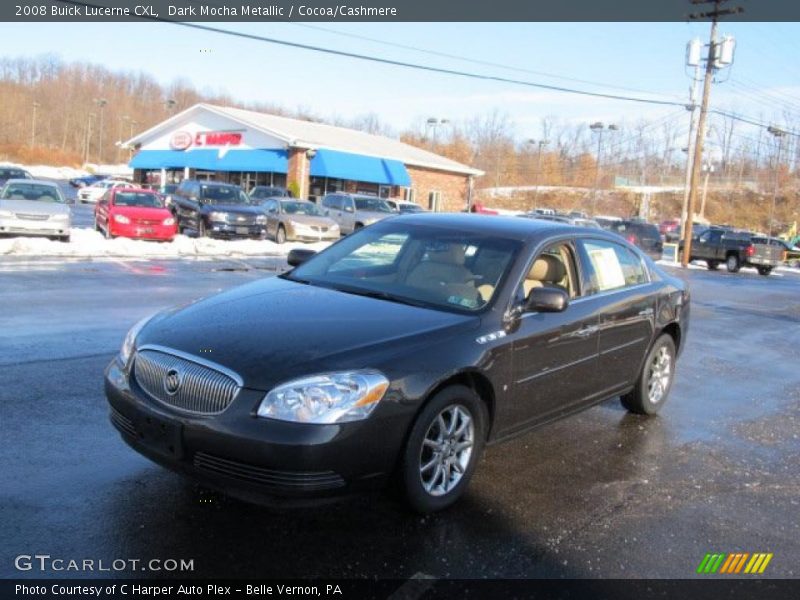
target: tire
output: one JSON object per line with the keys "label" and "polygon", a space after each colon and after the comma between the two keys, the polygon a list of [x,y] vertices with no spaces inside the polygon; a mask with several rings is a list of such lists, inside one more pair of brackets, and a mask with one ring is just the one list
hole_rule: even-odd
{"label": "tire", "polygon": [[96,220],[94,222],[94,229],[97,233],[98,232],[102,233],[102,230]]}
{"label": "tire", "polygon": [[[470,388],[458,385],[442,389],[424,407],[414,422],[403,453],[398,475],[405,500],[413,510],[424,514],[444,509],[456,502],[464,492],[479,460],[484,445],[487,414],[485,405],[479,396]],[[448,438],[446,430],[456,417],[456,435]],[[458,450],[454,444],[460,441],[469,445]],[[440,423],[445,425],[444,431]]]}
{"label": "tire", "polygon": [[105,230],[103,232],[104,237],[108,240],[113,239],[113,236],[110,231],[110,218],[108,222],[107,222]]}
{"label": "tire", "polygon": [[61,242],[64,243],[69,243],[71,239],[71,237],[70,235],[66,235],[65,236],[61,236],[57,239]]}
{"label": "tire", "polygon": [[285,229],[283,225],[279,225],[276,231],[275,240],[276,244],[284,244],[286,241],[286,233]]}
{"label": "tire", "polygon": [[715,260],[707,260],[706,262],[708,270],[715,271],[717,270],[719,266],[719,262]]}
{"label": "tire", "polygon": [[647,355],[633,391],[620,397],[624,407],[629,411],[637,414],[654,415],[659,411],[667,399],[674,377],[676,353],[674,341],[670,335],[662,334],[654,343]]}
{"label": "tire", "polygon": [[740,269],[740,265],[739,258],[734,254],[732,254],[727,257],[726,262],[726,267],[729,273],[737,273]]}
{"label": "tire", "polygon": [[354,227],[353,232],[357,231],[364,227],[363,223],[355,223]]}
{"label": "tire", "polygon": [[765,266],[763,267],[759,267],[757,268],[759,275],[765,276],[769,276],[770,275],[772,271],[772,267]]}
{"label": "tire", "polygon": [[197,238],[202,238],[207,237],[208,233],[204,222],[202,217],[198,217],[197,234]]}

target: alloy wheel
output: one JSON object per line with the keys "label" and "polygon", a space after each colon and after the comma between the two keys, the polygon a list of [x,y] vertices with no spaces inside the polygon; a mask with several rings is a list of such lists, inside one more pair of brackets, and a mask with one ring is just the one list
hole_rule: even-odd
{"label": "alloy wheel", "polygon": [[475,429],[473,417],[467,408],[460,404],[449,406],[442,410],[431,423],[424,437],[420,453],[419,474],[423,487],[427,493],[433,496],[442,496],[453,490],[461,480],[470,463],[475,439]]}
{"label": "alloy wheel", "polygon": [[667,346],[661,346],[653,357],[650,365],[648,381],[648,398],[652,404],[657,404],[665,397],[668,390],[671,377],[672,361],[672,356]]}

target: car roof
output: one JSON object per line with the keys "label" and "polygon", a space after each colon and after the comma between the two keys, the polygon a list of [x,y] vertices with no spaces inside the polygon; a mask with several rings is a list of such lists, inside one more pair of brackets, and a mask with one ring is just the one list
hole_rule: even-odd
{"label": "car roof", "polygon": [[14,178],[6,181],[6,184],[19,183],[45,185],[57,188],[59,188],[58,184],[52,181],[36,179],[20,178]]}
{"label": "car roof", "polygon": [[592,236],[617,241],[619,236],[605,232],[601,230],[575,226],[556,221],[532,219],[513,216],[491,215],[485,215],[474,213],[429,213],[409,213],[392,217],[385,222],[400,222],[412,224],[436,226],[472,233],[479,233],[523,240],[532,240],[536,238],[562,233],[579,235],[583,237]]}

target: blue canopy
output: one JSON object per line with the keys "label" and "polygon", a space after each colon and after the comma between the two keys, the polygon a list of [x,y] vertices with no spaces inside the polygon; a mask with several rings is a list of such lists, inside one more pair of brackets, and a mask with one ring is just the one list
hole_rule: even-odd
{"label": "blue canopy", "polygon": [[404,164],[398,161],[336,151],[328,149],[319,149],[311,162],[310,175],[320,177],[325,177],[399,186],[411,186],[411,181]]}
{"label": "blue canopy", "polygon": [[288,168],[287,152],[285,150],[271,149],[229,150],[220,156],[220,149],[199,149],[190,151],[167,150],[141,150],[130,161],[129,166],[135,169],[190,168],[214,171],[272,172],[279,173],[286,173]]}

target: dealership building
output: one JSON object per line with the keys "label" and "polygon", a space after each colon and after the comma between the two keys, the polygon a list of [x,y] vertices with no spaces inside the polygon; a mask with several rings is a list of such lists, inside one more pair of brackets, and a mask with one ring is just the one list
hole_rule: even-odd
{"label": "dealership building", "polygon": [[270,185],[294,188],[300,197],[315,200],[330,192],[342,191],[409,200],[435,211],[461,211],[470,203],[475,177],[482,175],[481,171],[395,139],[346,128],[235,108],[198,104],[177,114],[127,141],[124,146],[134,151],[130,163],[136,181],[142,183],[174,183],[186,178],[222,181],[238,184],[248,191],[257,185]]}

